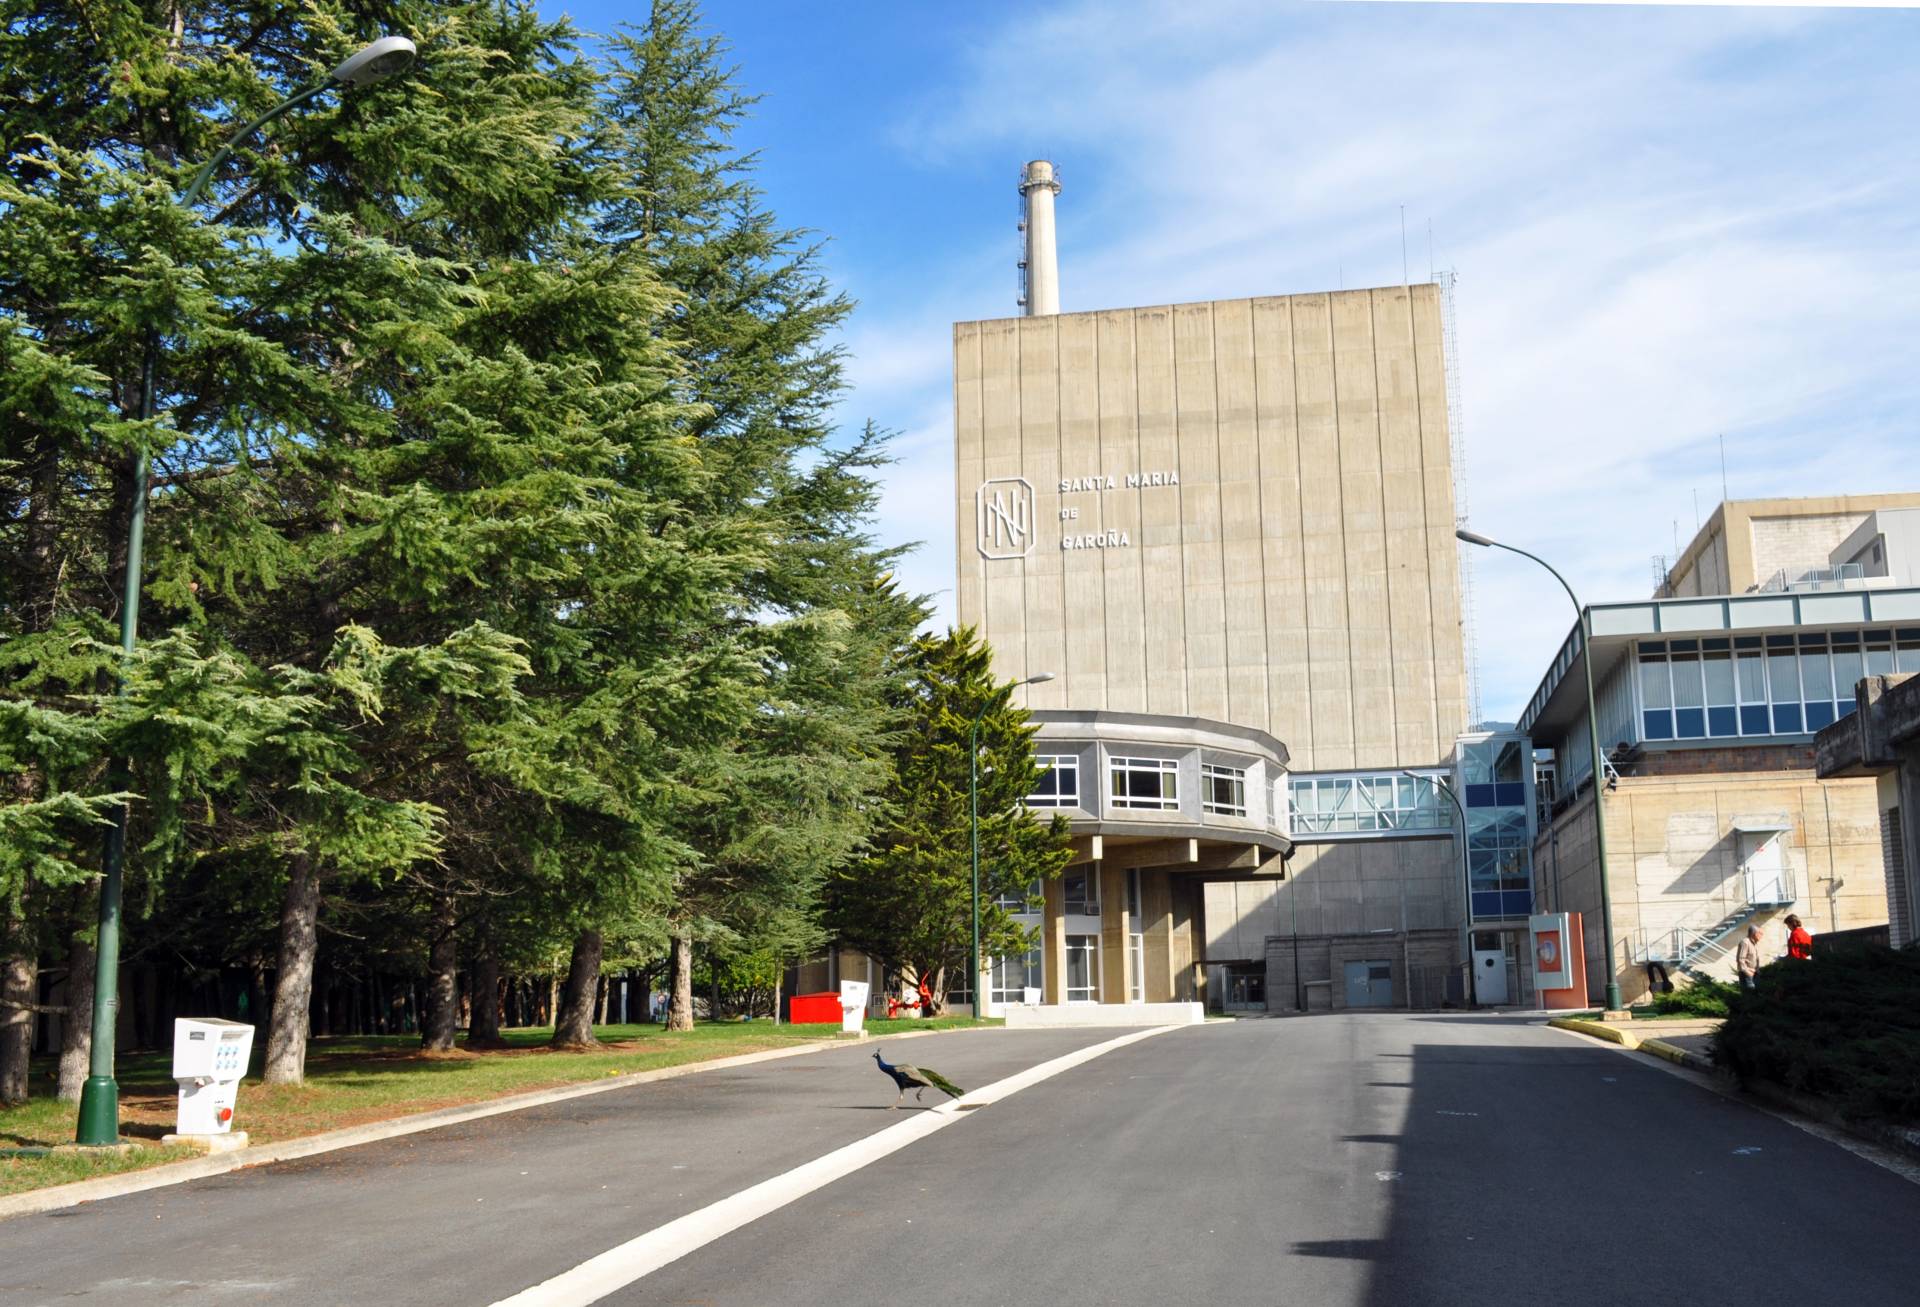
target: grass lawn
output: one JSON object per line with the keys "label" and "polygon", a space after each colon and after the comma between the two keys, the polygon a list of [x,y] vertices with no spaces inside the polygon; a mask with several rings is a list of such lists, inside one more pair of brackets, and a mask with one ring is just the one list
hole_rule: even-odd
{"label": "grass lawn", "polygon": [[[252,1077],[241,1084],[235,1122],[260,1144],[518,1093],[751,1052],[836,1039],[837,1027],[777,1025],[762,1021],[702,1023],[689,1033],[667,1034],[655,1025],[615,1025],[595,1028],[603,1047],[585,1052],[547,1050],[551,1027],[505,1031],[507,1050],[423,1055],[414,1035],[320,1039],[310,1042],[304,1085],[267,1087]],[[175,1085],[170,1076],[170,1053],[122,1055],[118,1064],[122,1133],[141,1146],[125,1156],[5,1156],[3,1151],[71,1142],[75,1133],[76,1106],[44,1097],[0,1112],[0,1195],[198,1156],[198,1150],[160,1147],[158,1141],[174,1123]],[[867,1031],[880,1035],[1001,1023],[953,1017],[936,1019],[868,1020]],[[34,1065],[34,1087],[46,1089],[53,1069],[51,1062]],[[256,1043],[253,1065],[257,1074],[263,1051]]]}

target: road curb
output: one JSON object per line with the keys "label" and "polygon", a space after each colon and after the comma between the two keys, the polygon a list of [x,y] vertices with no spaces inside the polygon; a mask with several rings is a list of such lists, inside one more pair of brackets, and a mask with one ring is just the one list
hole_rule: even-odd
{"label": "road curb", "polygon": [[1574,1032],[1616,1044],[1631,1050],[1640,1047],[1640,1039],[1614,1025],[1571,1018],[1553,1018],[1548,1021],[1549,1026]]}
{"label": "road curb", "polygon": [[971,1026],[939,1030],[909,1031],[877,1036],[863,1031],[858,1039],[826,1039],[802,1045],[698,1061],[480,1101],[172,1163],[0,1197],[0,1220],[70,1207],[89,1202],[170,1186],[247,1168],[308,1157],[595,1094],[712,1071],[800,1056],[872,1041],[920,1038],[941,1034],[1003,1029],[997,1026]]}
{"label": "road curb", "polygon": [[1630,1051],[1646,1054],[1713,1078],[1724,1087],[1719,1091],[1738,1099],[1747,1097],[1783,1115],[1800,1117],[1859,1141],[1899,1154],[1910,1161],[1920,1161],[1920,1130],[1851,1122],[1825,1101],[1802,1095],[1766,1081],[1741,1082],[1734,1074],[1705,1057],[1654,1037],[1640,1038],[1597,1023],[1558,1017],[1547,1022],[1551,1026],[1615,1043]]}
{"label": "road curb", "polygon": [[1648,1038],[1640,1041],[1637,1051],[1650,1054],[1672,1063],[1708,1073],[1719,1074],[1719,1069],[1712,1060],[1657,1038]]}

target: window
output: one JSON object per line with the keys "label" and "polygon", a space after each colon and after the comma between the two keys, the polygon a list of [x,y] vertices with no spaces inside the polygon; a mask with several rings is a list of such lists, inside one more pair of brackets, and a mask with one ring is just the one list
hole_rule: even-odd
{"label": "window", "polygon": [[[1418,778],[1396,773],[1370,776],[1292,777],[1289,781],[1289,828],[1293,834],[1352,833],[1414,829],[1448,829],[1454,825],[1453,806],[1437,789],[1437,778],[1425,775]],[[1503,787],[1490,781],[1482,787],[1491,800]],[[1524,794],[1524,784],[1513,787]]]}
{"label": "window", "polygon": [[1111,800],[1115,808],[1159,810],[1177,810],[1179,806],[1178,791],[1178,764],[1172,760],[1144,758],[1114,757],[1110,759]]}
{"label": "window", "polygon": [[1205,763],[1202,767],[1202,807],[1204,811],[1224,815],[1247,816],[1245,769]]}
{"label": "window", "polygon": [[1098,939],[1096,935],[1066,935],[1064,956],[1065,972],[1064,998],[1067,1003],[1090,1003],[1098,1001],[1097,962]]}
{"label": "window", "polygon": [[1036,914],[1042,910],[1043,891],[1042,882],[1036,879],[1023,892],[1002,893],[993,900],[995,906],[1012,913],[1021,914]]}
{"label": "window", "polygon": [[995,1004],[1019,1004],[1024,1002],[1026,989],[1040,991],[1043,987],[1043,969],[1042,950],[1036,947],[1021,955],[993,958],[990,969],[990,997]]}
{"label": "window", "polygon": [[1703,639],[1702,665],[1705,691],[1707,735],[1715,737],[1738,736],[1735,672],[1729,639]]}
{"label": "window", "polygon": [[1027,796],[1026,806],[1034,808],[1069,808],[1079,806],[1079,759],[1077,755],[1040,755],[1035,758],[1036,765],[1043,769],[1033,792]]}
{"label": "window", "polygon": [[[1657,741],[1812,733],[1854,710],[1856,683],[1865,676],[1920,670],[1920,629],[1883,629],[1639,642],[1636,661],[1643,741]],[[1468,803],[1475,803],[1475,785],[1468,784]]]}
{"label": "window", "polygon": [[1097,878],[1092,875],[1069,871],[1063,878],[1063,910],[1065,914],[1089,916],[1099,915],[1100,907]]}

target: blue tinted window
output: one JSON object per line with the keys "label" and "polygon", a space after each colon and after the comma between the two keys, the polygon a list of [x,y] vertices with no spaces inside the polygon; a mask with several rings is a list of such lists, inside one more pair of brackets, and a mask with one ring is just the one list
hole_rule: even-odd
{"label": "blue tinted window", "polygon": [[1530,914],[1532,906],[1532,899],[1530,891],[1509,891],[1501,893],[1503,915],[1512,916],[1525,916]]}
{"label": "blue tinted window", "polygon": [[1466,784],[1466,802],[1469,807],[1483,807],[1494,806],[1497,802],[1495,785],[1491,783]]}
{"label": "blue tinted window", "polygon": [[1843,718],[1848,715],[1852,714],[1857,708],[1857,703],[1853,700],[1842,700],[1838,706],[1838,715]]}
{"label": "blue tinted window", "polygon": [[1708,710],[1708,719],[1709,733],[1714,736],[1732,736],[1738,734],[1736,710],[1731,707],[1713,707]]}
{"label": "blue tinted window", "polygon": [[1675,711],[1676,727],[1676,735],[1680,738],[1687,739],[1702,738],[1706,735],[1704,711],[1699,708],[1680,708]]}
{"label": "blue tinted window", "polygon": [[1770,733],[1767,707],[1763,705],[1756,706],[1743,706],[1740,710],[1741,732],[1746,735],[1765,735]]}
{"label": "blue tinted window", "polygon": [[1672,714],[1665,710],[1651,710],[1643,713],[1644,723],[1644,737],[1649,740],[1664,740],[1673,738]]}
{"label": "blue tinted window", "polygon": [[1472,910],[1475,918],[1501,916],[1501,894],[1497,892],[1477,892],[1472,893]]}
{"label": "blue tinted window", "polygon": [[1833,702],[1825,701],[1806,703],[1806,731],[1813,732],[1831,724],[1835,719]]}
{"label": "blue tinted window", "polygon": [[1516,806],[1523,806],[1525,802],[1525,788],[1523,783],[1498,783],[1496,787],[1498,804],[1503,807]]}
{"label": "blue tinted window", "polygon": [[1773,711],[1774,727],[1775,733],[1786,734],[1793,734],[1802,732],[1801,710],[1798,704],[1775,704]]}

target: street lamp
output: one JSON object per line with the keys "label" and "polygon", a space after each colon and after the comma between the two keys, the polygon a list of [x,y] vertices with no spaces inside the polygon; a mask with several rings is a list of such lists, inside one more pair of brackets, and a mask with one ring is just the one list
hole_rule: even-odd
{"label": "street lamp", "polygon": [[1468,963],[1468,984],[1466,996],[1470,1007],[1475,1003],[1476,989],[1470,941],[1472,927],[1471,882],[1468,842],[1468,824],[1465,810],[1459,798],[1452,789],[1434,777],[1403,769],[1401,774],[1420,782],[1425,782],[1447,798],[1459,816],[1459,845],[1462,871],[1463,901],[1463,944],[1467,945],[1463,952]]}
{"label": "street lamp", "polygon": [[[978,732],[981,721],[997,696],[993,696],[975,713],[970,726],[970,835],[971,857],[971,947],[969,970],[974,1016],[982,1016],[984,1007],[980,985],[980,955],[979,844],[978,813]],[[1042,672],[1013,683],[1007,690],[1054,680],[1055,672]]]}
{"label": "street lamp", "polygon": [[1590,618],[1564,577],[1543,559],[1529,552],[1460,527],[1455,534],[1459,540],[1473,545],[1502,549],[1532,560],[1551,573],[1567,593],[1574,606],[1580,635],[1594,795],[1595,840],[1599,877],[1602,929],[1606,944],[1606,1007],[1608,1011],[1621,1011],[1622,1005],[1614,960],[1614,941],[1603,807],[1605,784],[1605,763],[1601,752],[1596,713]]}
{"label": "street lamp", "polygon": [[[125,846],[130,811],[123,802],[106,834],[99,911],[89,1076],[82,1088],[75,1142],[82,1146],[103,1146],[118,1143],[118,1098],[114,1070],[114,1044],[117,1008],[119,934]],[[383,80],[410,67],[417,52],[414,42],[403,36],[387,36],[377,39],[335,67],[324,79],[292,96],[238,129],[195,175],[175,202],[185,209],[198,200],[220,165],[239,147],[270,122],[336,88],[355,89]],[[150,452],[143,446],[135,451],[132,503],[128,530],[121,626],[122,658],[131,658],[137,642],[145,518],[150,476]],[[143,424],[153,418],[160,343],[158,330],[149,330],[144,343],[138,418]],[[124,693],[124,674],[117,688]]]}

